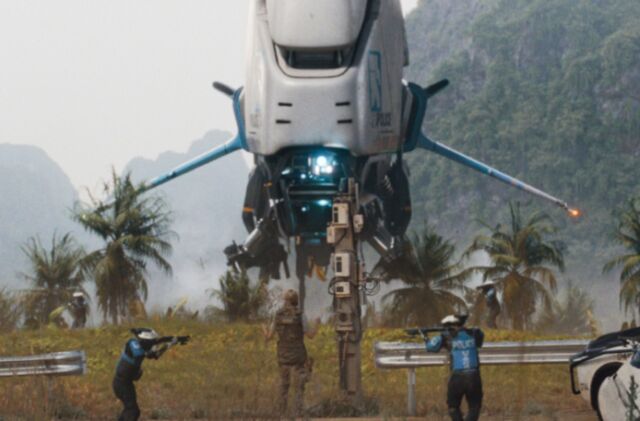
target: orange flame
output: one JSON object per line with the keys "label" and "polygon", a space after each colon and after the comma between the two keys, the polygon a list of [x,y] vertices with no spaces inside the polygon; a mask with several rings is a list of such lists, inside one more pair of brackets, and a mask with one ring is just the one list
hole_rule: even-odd
{"label": "orange flame", "polygon": [[568,211],[569,215],[574,218],[577,218],[581,216],[581,211],[577,209],[573,208],[569,208]]}

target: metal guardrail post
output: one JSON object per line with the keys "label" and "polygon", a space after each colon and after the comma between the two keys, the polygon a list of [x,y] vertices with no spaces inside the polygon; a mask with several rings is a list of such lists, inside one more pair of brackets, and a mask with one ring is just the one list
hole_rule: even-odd
{"label": "metal guardrail post", "polygon": [[[495,342],[485,343],[484,347],[480,349],[480,361],[482,365],[510,365],[533,364],[569,364],[570,358],[578,352],[582,351],[587,344],[588,340],[560,340],[556,341]],[[393,342],[376,342],[374,346],[374,355],[376,367],[383,369],[407,369],[407,411],[409,416],[415,416],[417,412],[416,407],[416,368],[420,367],[441,366],[448,364],[448,357],[446,353],[428,353],[422,343]]]}
{"label": "metal guardrail post", "polygon": [[415,368],[409,368],[407,371],[408,388],[407,401],[407,411],[409,416],[416,416],[417,411],[416,394],[416,372]]}
{"label": "metal guardrail post", "polygon": [[0,357],[0,377],[33,376],[41,375],[50,377],[55,376],[82,375],[86,373],[87,369],[87,359],[84,351],[68,351],[39,355],[35,355],[16,357]]}
{"label": "metal guardrail post", "polygon": [[[482,365],[540,364],[568,364],[570,357],[584,349],[589,341],[583,340],[562,340],[558,341],[499,342],[487,342],[480,350],[479,357]],[[377,367],[385,369],[438,366],[442,366],[448,364],[448,357],[445,352],[435,353],[428,353],[423,344],[403,342],[377,342],[374,346],[375,362]]]}
{"label": "metal guardrail post", "polygon": [[84,375],[87,371],[87,359],[84,351],[68,351],[44,354],[14,357],[6,357],[0,356],[0,378],[7,377],[38,376],[46,376],[46,390],[44,398],[44,408],[46,413],[50,413],[54,391],[54,377],[76,375]]}

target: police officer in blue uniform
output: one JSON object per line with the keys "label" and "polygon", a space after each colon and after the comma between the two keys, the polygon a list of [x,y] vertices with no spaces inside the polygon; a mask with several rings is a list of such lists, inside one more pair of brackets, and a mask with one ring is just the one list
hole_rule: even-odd
{"label": "police officer in blue uniform", "polygon": [[143,373],[141,366],[144,359],[147,358],[157,359],[168,349],[172,346],[178,343],[182,345],[186,344],[189,340],[189,336],[173,337],[160,337],[153,329],[143,328],[135,328],[130,331],[135,335],[126,344],[117,365],[113,382],[113,389],[116,396],[123,404],[124,408],[118,420],[121,421],[137,421],[140,415],[134,382],[140,379]]}
{"label": "police officer in blue uniform", "polygon": [[[482,346],[485,334],[478,328],[464,329],[467,315],[449,315],[443,319],[441,323],[446,329],[441,334],[430,339],[425,337],[425,344],[428,352],[438,352],[444,347],[450,354],[450,376],[448,384],[447,401],[450,416],[453,421],[476,421],[479,417],[483,395],[479,364],[478,348]],[[463,416],[460,407],[464,396],[466,398],[469,409],[466,419]]]}

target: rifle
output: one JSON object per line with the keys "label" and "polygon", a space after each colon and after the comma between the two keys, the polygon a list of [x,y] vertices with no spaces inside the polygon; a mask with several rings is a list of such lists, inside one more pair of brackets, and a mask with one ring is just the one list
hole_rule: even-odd
{"label": "rifle", "polygon": [[426,339],[429,333],[441,333],[449,330],[452,328],[441,326],[435,327],[424,327],[405,329],[406,333],[411,336],[421,335],[422,337]]}
{"label": "rifle", "polygon": [[155,339],[150,352],[148,354],[149,358],[157,359],[166,351],[173,346],[177,344],[182,345],[186,345],[190,340],[190,336],[166,336]]}
{"label": "rifle", "polygon": [[169,343],[174,345],[177,344],[183,345],[187,344],[190,340],[190,336],[164,336],[155,340],[155,344]]}

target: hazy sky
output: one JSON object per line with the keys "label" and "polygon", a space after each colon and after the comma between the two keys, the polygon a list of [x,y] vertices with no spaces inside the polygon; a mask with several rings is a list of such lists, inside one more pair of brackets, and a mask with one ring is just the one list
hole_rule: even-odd
{"label": "hazy sky", "polygon": [[[211,88],[211,81],[220,80],[232,86],[243,85],[243,62],[248,0],[101,0],[1,0],[0,5],[0,143],[28,144],[40,146],[66,171],[75,185],[92,187],[108,175],[111,164],[121,169],[133,156],[155,157],[165,150],[185,151],[192,141],[214,128],[232,131],[234,127],[230,101]],[[405,13],[414,7],[418,0],[402,0]]]}

